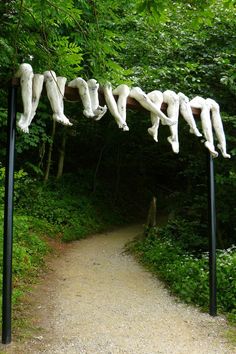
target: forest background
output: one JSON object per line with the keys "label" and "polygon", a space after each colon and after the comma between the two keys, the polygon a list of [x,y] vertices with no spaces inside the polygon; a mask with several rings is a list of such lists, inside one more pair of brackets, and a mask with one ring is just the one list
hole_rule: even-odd
{"label": "forest background", "polygon": [[[127,119],[130,132],[121,132],[108,112],[100,122],[93,122],[83,116],[81,103],[65,101],[65,113],[72,123],[73,127],[65,127],[53,121],[51,109],[45,94],[41,99],[37,114],[27,135],[17,130],[15,188],[14,272],[15,300],[19,297],[26,285],[25,277],[40,265],[48,248],[44,240],[45,235],[69,241],[83,237],[90,233],[125,222],[138,221],[145,222],[149,204],[153,196],[157,197],[157,212],[168,220],[166,227],[147,230],[146,238],[133,247],[144,261],[155,268],[170,285],[178,284],[172,288],[188,302],[195,301],[204,307],[207,303],[207,272],[205,256],[207,251],[207,223],[206,150],[199,139],[190,134],[188,126],[181,117],[179,126],[180,154],[174,155],[167,141],[168,127],[161,126],[159,142],[155,143],[146,131],[150,126],[150,118],[147,112],[129,111]],[[0,140],[0,174],[2,182],[0,189],[1,204],[3,210],[6,155],[7,88],[20,63],[26,62],[31,64],[35,73],[42,73],[47,70],[54,70],[58,76],[65,76],[69,81],[79,76],[85,79],[95,78],[101,85],[108,81],[114,86],[123,83],[133,86],[139,86],[146,92],[169,89],[182,92],[189,97],[199,96],[212,98],[220,104],[229,152],[233,158],[225,160],[220,155],[215,161],[216,174],[217,232],[220,262],[218,279],[220,308],[234,318],[236,313],[236,255],[234,246],[236,226],[235,212],[236,162],[236,139],[235,135],[236,121],[236,2],[227,0],[184,1],[134,0],[117,2],[106,0],[6,0],[0,2],[0,82]],[[191,274],[185,274],[181,265],[186,254],[194,264],[185,263],[186,269],[192,268]],[[166,271],[161,273],[160,264],[169,264],[172,276],[166,277]],[[203,280],[202,299],[196,298],[196,289]],[[160,257],[160,245],[165,245],[171,240],[172,248],[167,247]],[[19,93],[19,109],[22,100]]]}

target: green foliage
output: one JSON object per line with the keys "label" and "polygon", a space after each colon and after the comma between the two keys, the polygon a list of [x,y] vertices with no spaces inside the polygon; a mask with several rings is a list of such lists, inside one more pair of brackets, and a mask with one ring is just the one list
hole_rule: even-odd
{"label": "green foliage", "polygon": [[[146,235],[142,239],[136,240],[126,247],[136,255],[140,261],[167,283],[171,291],[177,295],[183,300],[188,303],[194,303],[200,306],[206,310],[209,302],[209,290],[208,259],[209,257],[207,252],[203,253],[197,257],[183,249],[178,241],[169,236],[169,227],[165,227],[150,229]],[[235,316],[236,282],[235,272],[236,260],[236,248],[234,246],[226,250],[218,251],[217,256],[217,285],[218,291],[217,300],[220,311],[227,313],[232,320],[236,320]]]}
{"label": "green foliage", "polygon": [[[12,263],[13,271],[13,300],[14,302],[21,296],[26,285],[26,283],[28,287],[31,281],[32,281],[33,277],[37,275],[38,268],[43,266],[44,256],[48,253],[49,249],[47,243],[39,236],[43,234],[39,232],[35,233],[34,228],[34,220],[26,216],[21,215],[16,215],[14,218],[13,257],[13,265]],[[1,230],[0,235],[0,257],[2,260],[3,240],[3,214],[1,211],[0,218],[0,226]],[[2,278],[2,262],[0,265],[0,273]],[[2,286],[2,280],[0,286]]]}
{"label": "green foliage", "polygon": [[80,178],[79,182],[74,176],[66,176],[62,179],[58,181],[52,180],[46,184],[33,181],[28,185],[26,189],[22,185],[22,195],[17,207],[18,212],[27,212],[32,216],[40,220],[44,220],[50,225],[54,225],[62,235],[62,240],[69,241],[79,239],[84,237],[91,233],[101,231],[110,225],[122,223],[123,218],[118,209],[114,207],[112,209],[109,199],[104,200],[97,194],[93,194],[88,189],[88,179],[86,174],[85,180]]}

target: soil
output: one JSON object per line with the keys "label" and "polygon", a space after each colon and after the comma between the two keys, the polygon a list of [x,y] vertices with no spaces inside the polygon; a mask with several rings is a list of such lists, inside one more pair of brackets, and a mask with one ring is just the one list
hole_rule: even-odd
{"label": "soil", "polygon": [[124,252],[124,245],[134,237],[142,232],[142,226],[136,225],[109,232],[92,236],[84,240],[74,242],[55,255],[48,262],[49,268],[40,283],[33,290],[24,306],[28,310],[22,314],[30,319],[32,328],[21,338],[17,337],[17,341],[6,347],[0,347],[0,353],[25,354],[29,353],[68,354],[119,354],[236,354],[236,348],[231,344],[227,342],[226,335],[228,328],[226,321],[222,316],[212,317],[205,313],[200,312],[197,308],[180,303],[171,295],[161,282],[139,265],[133,257]]}

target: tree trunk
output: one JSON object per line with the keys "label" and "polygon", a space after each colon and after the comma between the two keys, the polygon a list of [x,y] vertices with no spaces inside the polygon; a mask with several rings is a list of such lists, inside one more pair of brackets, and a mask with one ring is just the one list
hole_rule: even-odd
{"label": "tree trunk", "polygon": [[66,141],[67,137],[66,130],[64,130],[62,138],[61,148],[59,150],[59,154],[58,169],[56,178],[58,179],[62,176],[63,172],[64,164],[65,153]]}
{"label": "tree trunk", "polygon": [[56,122],[57,121],[53,120],[53,124],[51,138],[51,142],[49,146],[48,155],[48,157],[46,169],[44,180],[45,182],[47,181],[49,177],[50,169],[52,161],[52,157],[53,145],[55,136],[56,126]]}
{"label": "tree trunk", "polygon": [[156,215],[157,217],[156,204],[156,199],[155,195],[152,199],[149,210],[148,215],[147,222],[147,226],[150,227],[155,227],[157,224],[157,220]]}

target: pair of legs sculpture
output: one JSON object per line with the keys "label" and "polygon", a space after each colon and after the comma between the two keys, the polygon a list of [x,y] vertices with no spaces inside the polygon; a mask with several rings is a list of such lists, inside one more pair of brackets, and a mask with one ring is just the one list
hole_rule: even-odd
{"label": "pair of legs sculpture", "polygon": [[[106,103],[118,126],[124,131],[128,131],[129,129],[126,123],[126,106],[128,97],[134,98],[146,109],[150,111],[151,117],[152,127],[147,130],[156,142],[158,141],[158,131],[160,123],[169,126],[171,135],[167,139],[171,145],[174,153],[179,153],[178,126],[179,111],[190,127],[190,133],[200,137],[201,135],[196,125],[192,112],[192,107],[201,109],[201,121],[204,136],[206,140],[204,144],[214,157],[218,156],[214,146],[214,141],[212,127],[214,128],[218,142],[218,147],[225,158],[230,158],[230,156],[226,151],[226,142],[220,112],[219,105],[212,99],[205,99],[198,96],[190,101],[183,93],[176,93],[170,90],[163,92],[156,90],[147,94],[138,87],[130,88],[124,84],[120,85],[113,90],[111,84],[109,83],[104,86],[103,90]],[[19,120],[18,125],[24,132],[29,132],[29,126],[34,118],[42,90],[44,81],[53,113],[53,119],[65,125],[72,125],[69,120],[64,114],[64,99],[65,86],[67,79],[64,77],[57,77],[54,71],[47,71],[42,75],[33,73],[32,67],[28,64],[21,64],[15,76],[20,78],[22,96],[24,111]],[[86,81],[81,78],[77,78],[68,83],[69,87],[77,88],[84,107],[83,114],[87,117],[96,120],[100,120],[107,111],[107,107],[100,106],[98,93],[99,85],[96,80],[92,79]],[[161,110],[161,106],[163,102],[167,104],[167,116]],[[118,96],[117,103],[113,95]]]}
{"label": "pair of legs sculpture", "polygon": [[[24,111],[21,115],[18,124],[22,131],[29,133],[29,127],[36,113],[36,111],[42,91],[44,81],[46,87],[47,95],[50,102],[53,113],[53,119],[65,125],[72,125],[69,120],[64,114],[64,101],[63,101],[66,83],[67,79],[64,77],[57,77],[54,71],[45,71],[43,75],[33,73],[32,67],[28,64],[21,64],[20,67],[15,76],[20,78],[21,89]],[[99,85],[97,84],[96,80],[92,79],[87,82],[81,78],[77,78],[69,83],[68,86],[77,88],[84,106],[84,110],[83,112],[86,117],[98,120],[105,114],[107,110],[106,106],[102,107],[99,105],[98,96],[98,89]]]}
{"label": "pair of legs sculpture", "polygon": [[[199,108],[201,111],[200,117],[205,140],[204,144],[215,158],[218,156],[214,146],[213,127],[218,141],[218,146],[224,158],[231,158],[226,149],[226,141],[222,122],[221,118],[219,105],[212,99],[205,99],[198,96],[191,100],[181,92],[177,95],[174,91],[168,90],[163,92],[156,90],[147,94],[137,87],[131,89],[126,85],[121,85],[112,91],[111,85],[107,84],[104,88],[104,94],[109,110],[114,117],[119,127],[126,131],[128,130],[126,123],[126,104],[128,96],[134,98],[146,109],[150,111],[152,127],[148,129],[148,133],[152,136],[155,141],[158,142],[158,132],[160,121],[164,125],[169,125],[171,135],[167,139],[171,145],[174,153],[179,153],[178,124],[179,112],[181,114],[190,127],[190,133],[194,134],[198,137],[202,136],[196,125],[191,108]],[[163,102],[167,104],[167,116],[160,110]],[[118,101],[116,102],[113,95],[118,95]]]}

